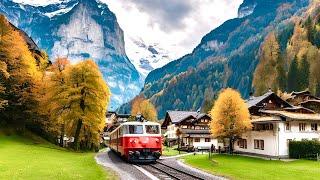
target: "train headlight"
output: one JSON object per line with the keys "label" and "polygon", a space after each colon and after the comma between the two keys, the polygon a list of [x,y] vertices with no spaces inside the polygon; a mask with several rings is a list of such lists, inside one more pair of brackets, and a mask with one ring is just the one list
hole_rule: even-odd
{"label": "train headlight", "polygon": [[129,156],[133,156],[134,154],[134,152],[133,151],[129,151]]}
{"label": "train headlight", "polygon": [[138,157],[140,156],[140,152],[139,151],[135,151],[135,156]]}
{"label": "train headlight", "polygon": [[156,140],[156,143],[160,143],[160,139],[158,137]]}

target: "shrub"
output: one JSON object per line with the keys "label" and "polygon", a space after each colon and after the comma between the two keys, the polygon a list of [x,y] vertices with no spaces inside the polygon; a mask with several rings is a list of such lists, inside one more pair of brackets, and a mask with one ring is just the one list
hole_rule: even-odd
{"label": "shrub", "polygon": [[311,156],[315,156],[317,153],[320,154],[320,142],[315,140],[304,140],[300,141],[291,141],[289,144],[289,157],[292,158],[307,158]]}

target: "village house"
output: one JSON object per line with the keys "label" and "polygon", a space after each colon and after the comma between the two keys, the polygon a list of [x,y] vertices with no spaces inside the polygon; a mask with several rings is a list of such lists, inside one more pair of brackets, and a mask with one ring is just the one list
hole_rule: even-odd
{"label": "village house", "polygon": [[[273,92],[270,91],[263,95],[258,97],[250,97],[246,102],[248,106],[251,118],[253,129],[243,134],[235,143],[234,150],[240,153],[245,153],[261,155],[271,157],[275,157],[284,158],[288,157],[289,151],[288,145],[290,141],[295,140],[299,141],[302,140],[320,140],[320,133],[319,129],[320,121],[320,115],[313,110],[302,106],[304,104],[309,104],[306,102],[317,100],[315,97],[307,95],[309,92],[297,93],[292,93],[288,102],[283,100]],[[294,105],[287,103],[291,101]]]}
{"label": "village house", "polygon": [[170,145],[177,144],[178,140],[177,132],[178,128],[181,133],[180,137],[181,139],[181,147],[188,150],[200,150],[204,149],[209,150],[212,145],[216,148],[223,147],[223,143],[222,143],[217,139],[213,138],[210,132],[209,125],[211,121],[211,117],[204,113],[188,111],[167,111],[164,122],[162,124],[162,129],[165,129],[166,131],[164,135],[169,144]]}

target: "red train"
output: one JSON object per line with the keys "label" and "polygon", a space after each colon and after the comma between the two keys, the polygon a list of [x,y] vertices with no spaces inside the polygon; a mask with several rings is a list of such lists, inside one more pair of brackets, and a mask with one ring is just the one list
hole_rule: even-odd
{"label": "red train", "polygon": [[162,140],[160,124],[153,122],[125,122],[118,127],[110,133],[109,147],[116,152],[125,159],[130,162],[153,162],[157,160],[161,156],[162,152]]}

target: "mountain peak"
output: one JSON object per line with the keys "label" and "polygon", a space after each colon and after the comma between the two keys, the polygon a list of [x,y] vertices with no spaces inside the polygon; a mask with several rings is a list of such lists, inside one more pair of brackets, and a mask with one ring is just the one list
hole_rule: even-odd
{"label": "mountain peak", "polygon": [[45,49],[48,53],[49,57],[53,61],[58,57],[66,57],[74,63],[86,59],[93,59],[98,65],[105,79],[111,90],[112,96],[109,109],[114,109],[133,98],[139,92],[142,87],[142,80],[138,72],[128,58],[125,51],[124,42],[124,34],[117,21],[115,14],[109,10],[107,5],[95,0],[46,0],[46,3],[42,0],[36,2],[39,4],[31,3],[35,1],[27,0],[13,0],[18,3],[6,0],[0,2],[0,12],[6,15],[11,22],[21,29],[27,32],[37,43],[41,49]]}

